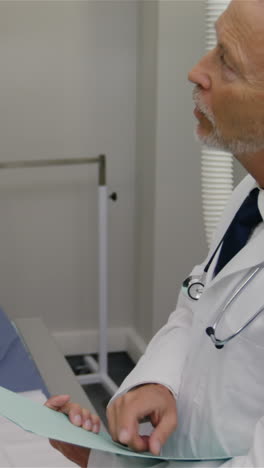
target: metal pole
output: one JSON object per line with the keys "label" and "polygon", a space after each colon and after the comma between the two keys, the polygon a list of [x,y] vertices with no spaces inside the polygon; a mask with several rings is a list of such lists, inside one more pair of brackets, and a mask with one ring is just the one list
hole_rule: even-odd
{"label": "metal pole", "polygon": [[0,162],[0,169],[4,169],[31,168],[45,167],[54,166],[59,166],[80,165],[94,163],[100,163],[101,156],[93,158],[82,157],[84,158],[77,158],[57,159],[35,160],[14,161],[12,162]]}
{"label": "metal pole", "polygon": [[92,371],[92,374],[83,374],[77,377],[80,384],[100,383],[106,387],[110,394],[114,393],[117,389],[116,385],[108,375],[107,356],[107,347],[108,341],[107,339],[108,325],[108,244],[107,240],[108,236],[108,215],[107,204],[108,200],[106,180],[106,158],[104,154],[97,157],[91,158],[86,157],[80,158],[53,159],[39,160],[30,160],[6,162],[0,162],[0,169],[14,169],[35,168],[55,166],[61,166],[80,165],[94,163],[99,164],[98,179],[98,183],[99,197],[98,201],[99,241],[99,367],[95,360],[90,356],[85,356],[85,362]]}
{"label": "metal pole", "polygon": [[[100,381],[112,395],[118,388],[117,386],[108,375],[108,364],[107,360],[108,356],[108,276],[108,196],[106,180],[106,160],[105,155],[99,155],[99,169],[98,192],[98,221],[99,243],[99,348],[98,363],[90,356],[85,357],[85,362],[92,371],[98,373],[93,375],[93,377],[97,376]],[[91,382],[92,376],[87,375],[79,375],[79,381],[83,383]]]}

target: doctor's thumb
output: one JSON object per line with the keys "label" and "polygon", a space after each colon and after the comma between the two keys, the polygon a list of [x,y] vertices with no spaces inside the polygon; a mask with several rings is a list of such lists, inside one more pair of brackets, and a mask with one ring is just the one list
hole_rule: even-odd
{"label": "doctor's thumb", "polygon": [[159,455],[162,447],[172,433],[176,429],[177,425],[177,419],[175,415],[167,414],[163,416],[163,417],[153,431],[149,439],[149,448],[150,452],[154,455]]}

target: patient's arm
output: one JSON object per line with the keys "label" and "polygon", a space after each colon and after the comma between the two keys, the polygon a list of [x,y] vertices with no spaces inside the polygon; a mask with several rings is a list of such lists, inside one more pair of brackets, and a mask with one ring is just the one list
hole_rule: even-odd
{"label": "patient's arm", "polygon": [[[100,429],[100,420],[98,416],[92,413],[87,409],[83,408],[79,405],[70,401],[70,395],[57,395],[59,396],[54,396],[47,400],[45,405],[50,408],[68,415],[71,422],[75,425],[83,428],[94,433],[98,433]],[[83,468],[87,467],[90,449],[55,440],[50,440],[51,445],[62,453],[66,457]]]}

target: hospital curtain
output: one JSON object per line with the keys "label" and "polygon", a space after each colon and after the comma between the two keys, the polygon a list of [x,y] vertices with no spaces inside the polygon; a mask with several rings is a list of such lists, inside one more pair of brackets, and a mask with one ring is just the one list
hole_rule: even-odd
{"label": "hospital curtain", "polygon": [[[233,189],[233,159],[231,154],[203,146],[201,157],[201,176],[202,198],[203,213],[206,239],[210,246],[213,233],[218,223],[220,217],[227,201]],[[230,0],[206,0],[206,51],[214,48],[216,41],[214,23],[230,2]]]}

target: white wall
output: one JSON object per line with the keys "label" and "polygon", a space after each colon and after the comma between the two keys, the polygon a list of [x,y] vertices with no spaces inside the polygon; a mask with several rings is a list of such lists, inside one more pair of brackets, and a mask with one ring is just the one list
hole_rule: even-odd
{"label": "white wall", "polygon": [[164,323],[164,319],[175,307],[177,295],[184,279],[189,273],[194,264],[202,261],[206,250],[203,225],[201,203],[200,170],[200,145],[195,141],[193,134],[195,123],[193,116],[192,86],[187,80],[187,75],[189,70],[203,54],[204,14],[204,2],[195,0],[186,1],[182,0],[177,2],[163,1],[159,2],[159,43],[158,48],[159,60],[158,65],[157,138],[156,196],[155,239],[155,250],[153,332],[157,330]]}
{"label": "white wall", "polygon": [[135,282],[136,288],[135,292],[136,304],[134,319],[135,328],[144,339],[148,340],[152,334],[153,294],[154,252],[154,227],[155,205],[155,192],[156,176],[155,172],[156,162],[156,125],[157,111],[156,107],[157,93],[157,55],[158,33],[158,1],[144,1],[140,3],[139,20],[138,63],[137,128],[136,195],[136,211],[137,215],[136,230],[136,245]]}
{"label": "white wall", "polygon": [[145,116],[138,120],[138,144],[137,163],[140,168],[137,184],[137,205],[139,209],[138,258],[137,256],[138,300],[135,321],[136,329],[147,341],[166,320],[169,314],[174,308],[181,283],[194,264],[202,260],[206,249],[202,217],[200,183],[200,147],[194,140],[193,133],[195,122],[193,116],[192,87],[187,81],[187,72],[204,52],[204,0],[195,0],[160,0],[153,2],[142,2],[141,45],[139,49],[141,67],[139,71],[139,88],[143,91],[139,103],[138,115]]}
{"label": "white wall", "polygon": [[[174,307],[180,284],[194,262],[200,261],[206,251],[201,212],[200,181],[200,149],[193,137],[194,120],[192,114],[191,85],[187,84],[186,73],[204,51],[204,0],[140,0],[139,6],[137,0],[56,1],[24,1],[0,2],[0,42],[1,46],[0,122],[1,160],[8,160],[53,157],[92,156],[105,152],[108,159],[108,178],[111,188],[119,193],[119,203],[110,205],[110,302],[110,328],[134,325],[137,333],[147,341],[166,319]],[[0,283],[1,303],[10,316],[41,316],[52,331],[83,329],[84,347],[88,341],[84,330],[97,328],[97,256],[96,167],[84,169],[76,168],[0,172]],[[111,346],[118,346],[115,332]],[[77,332],[73,346],[81,340]]]}
{"label": "white wall", "polygon": [[[120,195],[116,205],[110,203],[110,326],[130,324],[134,310],[134,225],[136,79],[137,21],[137,0],[76,1],[20,1],[0,2],[0,44],[1,68],[0,91],[0,121],[1,161],[37,158],[93,156],[102,153],[107,153],[109,185]],[[41,316],[51,330],[95,327],[97,322],[97,173],[96,167],[0,172],[0,302],[10,316]]]}

